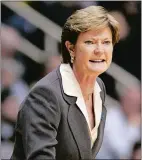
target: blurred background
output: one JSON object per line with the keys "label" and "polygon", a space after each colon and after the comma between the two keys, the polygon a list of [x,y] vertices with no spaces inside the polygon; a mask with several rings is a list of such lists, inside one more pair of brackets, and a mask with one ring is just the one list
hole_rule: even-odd
{"label": "blurred background", "polygon": [[20,104],[28,93],[31,87],[40,79],[51,71],[61,63],[61,58],[60,39],[62,28],[67,18],[76,10],[92,5],[102,5],[121,23],[120,42],[114,47],[113,58],[113,62],[108,71],[100,76],[103,80],[106,86],[107,94],[106,102],[107,108],[107,117],[102,147],[97,156],[97,159],[136,159],[140,158],[140,150],[141,146],[140,137],[141,126],[140,117],[141,111],[140,107],[141,103],[141,92],[140,88],[141,70],[141,1],[135,1],[75,1],[33,1],[9,2],[3,1],[1,4],[1,57],[1,145],[1,159],[9,159],[12,153],[14,140],[14,129]]}

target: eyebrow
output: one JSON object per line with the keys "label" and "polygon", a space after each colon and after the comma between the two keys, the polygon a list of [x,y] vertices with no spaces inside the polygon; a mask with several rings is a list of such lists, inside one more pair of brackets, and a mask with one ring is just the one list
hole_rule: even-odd
{"label": "eyebrow", "polygon": [[[112,38],[100,38],[103,40],[108,40],[112,41]],[[88,39],[95,40],[95,41],[99,38],[88,37]]]}

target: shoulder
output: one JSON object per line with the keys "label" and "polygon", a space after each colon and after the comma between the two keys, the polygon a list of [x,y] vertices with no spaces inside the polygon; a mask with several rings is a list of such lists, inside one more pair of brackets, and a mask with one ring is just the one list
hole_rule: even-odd
{"label": "shoulder", "polygon": [[60,97],[57,95],[61,95],[61,90],[59,78],[57,74],[58,68],[57,68],[51,72],[44,77],[35,84],[30,90],[28,94],[23,103],[27,101],[27,100],[32,98],[35,97],[36,97],[36,99],[44,100],[45,99],[46,101],[50,101],[50,102],[52,101],[57,102],[57,99]]}
{"label": "shoulder", "polygon": [[51,72],[49,73],[35,84],[32,88],[33,89],[37,87],[45,87],[52,86],[54,84],[59,82],[59,78],[57,74],[57,71],[60,69],[58,68],[55,69]]}
{"label": "shoulder", "polygon": [[57,73],[58,71],[59,73],[59,67],[58,67],[55,69],[40,80],[31,88],[30,92],[32,92],[39,89],[42,90],[54,93],[59,92],[60,92],[61,88],[60,87],[60,78]]}

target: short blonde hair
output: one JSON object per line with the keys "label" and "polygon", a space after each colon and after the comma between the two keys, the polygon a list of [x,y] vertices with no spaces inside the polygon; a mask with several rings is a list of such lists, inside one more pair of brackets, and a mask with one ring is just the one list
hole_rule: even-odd
{"label": "short blonde hair", "polygon": [[111,29],[112,35],[112,41],[114,46],[119,40],[119,24],[115,19],[115,18],[110,15],[106,9],[101,6],[89,6],[89,7],[82,9],[78,10],[69,17],[64,25],[62,32],[61,41],[61,47],[62,53],[63,63],[70,63],[70,55],[65,45],[65,43],[67,40],[71,42],[73,44],[75,44],[80,33],[85,32],[89,30],[94,29],[98,30],[105,27],[109,27]]}

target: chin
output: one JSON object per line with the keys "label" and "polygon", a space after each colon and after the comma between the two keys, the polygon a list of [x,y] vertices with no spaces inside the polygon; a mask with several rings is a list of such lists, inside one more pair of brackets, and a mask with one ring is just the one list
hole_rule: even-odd
{"label": "chin", "polygon": [[106,68],[90,68],[89,70],[93,73],[95,73],[99,75],[103,73],[108,69]]}
{"label": "chin", "polygon": [[103,65],[92,65],[90,62],[88,65],[88,70],[89,70],[94,73],[97,73],[98,75],[103,73],[104,72],[108,69],[108,65],[104,63]]}

